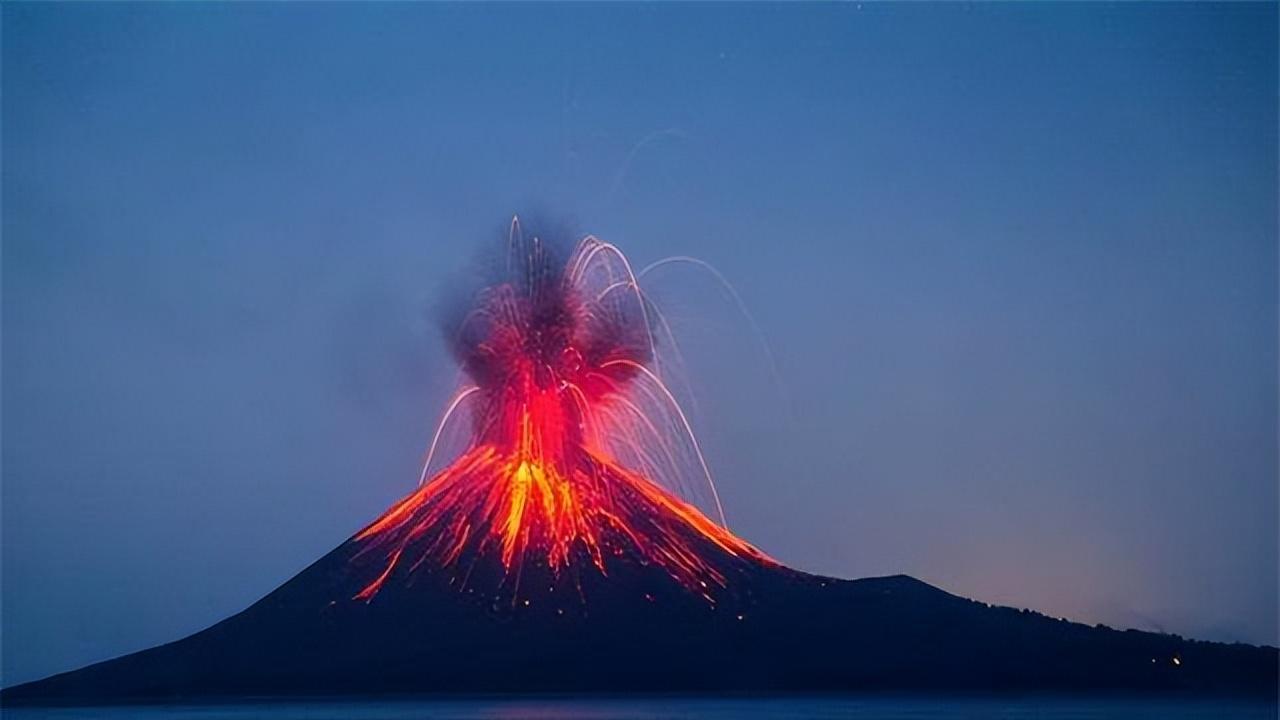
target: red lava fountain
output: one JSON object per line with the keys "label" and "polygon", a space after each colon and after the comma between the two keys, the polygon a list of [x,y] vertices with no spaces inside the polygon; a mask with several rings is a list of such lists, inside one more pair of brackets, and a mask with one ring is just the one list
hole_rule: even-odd
{"label": "red lava fountain", "polygon": [[[418,489],[356,535],[360,556],[381,557],[380,572],[355,597],[369,602],[394,577],[409,579],[422,567],[452,572],[451,581],[463,586],[479,563],[496,563],[517,586],[524,567],[532,563],[555,579],[585,569],[608,575],[612,561],[626,561],[662,569],[684,587],[711,600],[716,586],[725,587],[728,578],[705,555],[716,550],[746,561],[773,562],[727,530],[714,484],[685,414],[662,379],[654,328],[670,331],[654,305],[646,298],[626,257],[614,246],[588,235],[562,260],[537,237],[525,240],[517,220],[512,222],[502,278],[484,287],[451,331],[454,354],[470,382],[458,390],[437,430]],[[453,462],[428,480],[427,473],[444,427],[464,414],[471,420],[466,446]],[[718,523],[704,515],[697,502],[718,514]]]}

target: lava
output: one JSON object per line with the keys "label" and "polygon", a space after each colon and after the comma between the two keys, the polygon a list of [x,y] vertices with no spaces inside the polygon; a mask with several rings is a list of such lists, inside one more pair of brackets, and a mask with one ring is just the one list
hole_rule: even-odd
{"label": "lava", "polygon": [[[586,567],[607,576],[611,563],[623,560],[660,568],[683,586],[713,601],[710,590],[729,581],[707,552],[721,552],[746,561],[773,562],[727,529],[715,485],[686,415],[662,379],[655,327],[671,336],[665,320],[643,292],[628,260],[614,245],[587,235],[562,262],[538,236],[526,241],[518,220],[512,222],[500,277],[482,288],[450,331],[451,347],[468,383],[459,388],[436,429],[418,487],[354,537],[360,553],[383,558],[380,571],[354,598],[368,602],[396,575],[410,579],[424,565],[453,572],[463,586],[479,562],[499,562],[503,576],[518,578],[530,562],[557,578]],[[467,445],[447,467],[427,478],[445,426],[469,415]],[[718,520],[709,519],[697,503],[715,512]]]}

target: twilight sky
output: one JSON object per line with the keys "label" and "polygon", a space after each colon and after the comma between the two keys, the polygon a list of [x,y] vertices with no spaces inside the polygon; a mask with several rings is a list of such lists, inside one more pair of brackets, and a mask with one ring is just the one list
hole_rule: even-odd
{"label": "twilight sky", "polygon": [[178,638],[241,609],[332,548],[416,484],[417,464],[455,377],[432,317],[445,287],[514,212],[542,213],[618,243],[639,263],[685,253],[713,262],[735,285],[776,355],[776,378],[749,325],[704,274],[678,268],[652,278],[685,344],[698,427],[736,532],[800,569],[851,577],[905,572],[959,594],[1087,622],[1277,644],[1277,4],[841,5],[786,6],[305,4],[3,4],[3,274],[2,684],[11,684]]}

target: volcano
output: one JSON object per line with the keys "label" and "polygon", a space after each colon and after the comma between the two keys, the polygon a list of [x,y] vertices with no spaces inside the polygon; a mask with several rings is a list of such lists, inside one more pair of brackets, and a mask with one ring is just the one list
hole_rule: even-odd
{"label": "volcano", "polygon": [[[1275,694],[1277,649],[1190,641],[1174,636],[1087,626],[960,598],[905,576],[846,581],[807,574],[782,565],[729,530],[712,476],[688,419],[665,382],[660,340],[670,329],[618,248],[588,236],[563,258],[536,237],[528,241],[514,222],[494,279],[486,280],[446,326],[446,336],[468,382],[454,395],[431,443],[418,488],[320,560],[241,613],[179,641],[3,691],[3,704],[162,701],[272,696],[470,693],[612,692],[1103,691]],[[431,472],[447,429],[462,427],[463,439],[444,468]]]}

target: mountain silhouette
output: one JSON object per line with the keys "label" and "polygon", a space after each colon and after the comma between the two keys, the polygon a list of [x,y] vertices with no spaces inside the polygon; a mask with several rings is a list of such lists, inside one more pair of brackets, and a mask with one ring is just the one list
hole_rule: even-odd
{"label": "mountain silhouette", "polygon": [[465,558],[469,583],[459,584],[456,571],[401,563],[374,596],[358,597],[381,567],[368,559],[367,544],[354,537],[245,610],[185,639],[2,691],[3,705],[197,700],[251,696],[349,696],[389,694],[590,692],[594,693],[673,692],[720,693],[907,691],[915,692],[1094,691],[1275,695],[1278,669],[1276,648],[1201,642],[1170,635],[1092,627],[961,598],[904,575],[848,581],[801,573],[759,557],[736,554],[689,528],[685,540],[726,583],[704,596],[639,555],[615,554],[605,571],[580,563],[571,583],[545,565],[526,568],[517,589],[495,555]]}

